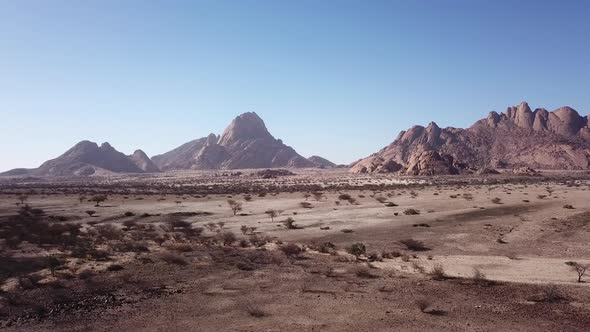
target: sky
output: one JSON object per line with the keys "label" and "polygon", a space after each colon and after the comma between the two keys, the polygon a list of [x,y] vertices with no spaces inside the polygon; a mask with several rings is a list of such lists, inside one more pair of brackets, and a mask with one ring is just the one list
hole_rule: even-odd
{"label": "sky", "polygon": [[393,141],[401,130],[435,121],[440,126],[467,127],[492,111],[504,111],[507,107],[527,100],[533,109],[540,106],[551,110],[568,104],[584,115],[590,114],[590,2],[581,0],[530,1],[492,0],[356,0],[266,0],[136,0],[0,0],[0,171],[18,167],[36,167],[85,139],[101,143],[107,141],[120,151],[129,154],[140,147],[150,156],[168,151],[188,141],[214,133],[219,134],[239,114],[254,110],[265,122],[269,131],[304,156],[319,155],[338,163],[348,163],[371,154]]}

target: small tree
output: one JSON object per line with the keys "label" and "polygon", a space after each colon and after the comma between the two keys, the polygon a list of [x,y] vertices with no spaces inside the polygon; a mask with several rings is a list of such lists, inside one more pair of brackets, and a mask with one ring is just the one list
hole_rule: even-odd
{"label": "small tree", "polygon": [[306,201],[311,197],[311,194],[309,193],[304,193],[303,197],[304,197]]}
{"label": "small tree", "polygon": [[79,195],[79,199],[78,197],[80,203],[83,203],[87,198],[86,196],[82,195],[80,197]]}
{"label": "small tree", "polygon": [[242,203],[236,201],[232,199],[228,199],[227,202],[230,207],[232,211],[234,216],[240,211],[242,211]]}
{"label": "small tree", "polygon": [[576,272],[578,276],[578,282],[582,282],[582,277],[583,277],[590,266],[587,264],[581,264],[577,262],[571,262],[570,265],[572,269],[572,270]]}
{"label": "small tree", "polygon": [[48,256],[47,259],[47,264],[51,272],[51,276],[55,276],[55,272],[58,267],[62,265],[62,263],[57,257],[53,256]]}
{"label": "small tree", "polygon": [[28,199],[28,195],[24,194],[19,194],[18,197],[19,202],[20,200],[21,205],[25,203]]}
{"label": "small tree", "polygon": [[107,200],[107,196],[105,195],[94,195],[90,200],[90,201],[95,202],[95,207],[99,207],[101,203]]}
{"label": "small tree", "polygon": [[266,214],[271,218],[271,222],[274,222],[274,218],[279,216],[281,212],[281,211],[276,210],[272,209],[268,209],[270,210],[265,211],[265,215]]}
{"label": "small tree", "polygon": [[323,192],[313,192],[314,199],[317,201],[320,201],[323,197]]}

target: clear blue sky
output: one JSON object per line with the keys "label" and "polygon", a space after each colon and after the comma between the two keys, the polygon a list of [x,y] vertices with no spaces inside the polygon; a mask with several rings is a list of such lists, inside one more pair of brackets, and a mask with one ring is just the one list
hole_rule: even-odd
{"label": "clear blue sky", "polygon": [[0,0],[0,171],[16,167],[35,167],[45,160],[57,156],[80,140],[107,141],[126,154],[140,147],[150,155],[160,154],[194,138],[221,132],[234,116],[247,111],[257,111],[273,134],[305,156],[317,154],[341,163],[347,163],[381,149],[409,126],[435,121],[442,126],[465,127],[492,111],[504,111],[507,106],[526,100],[534,107],[556,108],[568,104],[583,114],[590,114],[590,6],[587,1],[411,0],[388,1],[306,0],[288,1],[212,0],[208,1],[44,0]]}

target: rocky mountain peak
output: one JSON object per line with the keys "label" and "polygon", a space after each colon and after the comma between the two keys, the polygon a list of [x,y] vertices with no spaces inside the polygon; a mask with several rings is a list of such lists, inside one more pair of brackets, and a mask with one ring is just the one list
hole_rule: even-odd
{"label": "rocky mountain peak", "polygon": [[228,145],[241,140],[248,140],[260,138],[270,138],[272,137],[268,131],[262,119],[254,112],[248,112],[242,114],[235,118],[225,130],[221,136],[218,143],[221,145]]}

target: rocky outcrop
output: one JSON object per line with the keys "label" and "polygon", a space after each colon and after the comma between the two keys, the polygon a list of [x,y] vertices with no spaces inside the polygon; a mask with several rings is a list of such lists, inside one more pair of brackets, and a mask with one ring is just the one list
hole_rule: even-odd
{"label": "rocky outcrop", "polygon": [[310,161],[317,167],[322,168],[333,168],[338,166],[334,163],[326,159],[319,156],[312,156],[307,159]]}
{"label": "rocky outcrop", "polygon": [[588,169],[590,165],[590,131],[588,117],[583,117],[570,107],[563,107],[551,112],[541,109],[531,110],[528,104],[524,102],[516,106],[510,107],[503,113],[492,112],[484,119],[478,121],[467,129],[454,128],[450,127],[442,129],[433,122],[426,127],[416,126],[401,132],[393,143],[376,153],[351,165],[351,172],[361,173],[380,172],[396,172],[415,175],[454,174],[468,171],[475,172],[479,169],[512,168],[551,169]]}
{"label": "rocky outcrop", "polygon": [[138,149],[130,156],[129,157],[135,164],[138,167],[143,171],[149,173],[156,173],[161,171],[159,169],[147,155],[144,151]]}
{"label": "rocky outcrop", "polygon": [[158,172],[157,168],[154,169],[149,158],[140,150],[136,151],[133,156],[127,156],[113,148],[109,143],[104,143],[100,146],[93,142],[87,141],[81,141],[73,147],[57,158],[48,161],[42,164],[39,168],[27,170],[22,169],[10,171],[2,175],[23,175],[46,176],[88,176],[96,174],[121,173],[133,173]]}
{"label": "rocky outcrop", "polygon": [[152,158],[155,164],[162,170],[205,169],[223,169],[276,168],[283,167],[292,168],[315,167],[314,163],[302,157],[293,149],[285,144],[279,139],[275,139],[268,131],[262,119],[256,113],[250,112],[237,116],[219,137],[213,134],[206,137],[189,142],[169,152]]}

